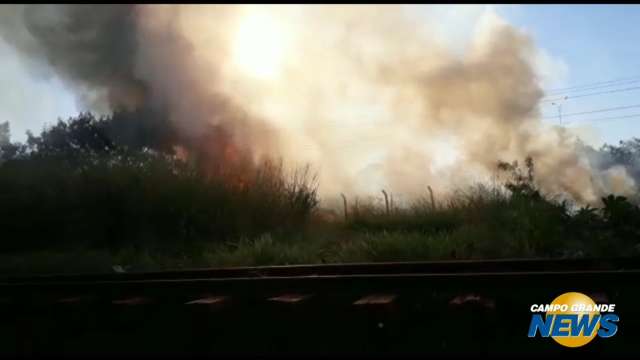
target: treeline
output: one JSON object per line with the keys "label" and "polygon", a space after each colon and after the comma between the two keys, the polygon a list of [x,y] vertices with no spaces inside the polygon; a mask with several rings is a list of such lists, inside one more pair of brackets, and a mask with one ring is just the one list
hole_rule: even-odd
{"label": "treeline", "polygon": [[[179,140],[168,125],[159,126],[148,113],[117,112],[110,116],[98,118],[86,113],[46,128],[38,135],[28,134],[25,143],[10,142],[8,125],[0,125],[0,250],[4,255],[48,251],[61,252],[85,249],[93,251],[163,254],[159,258],[189,253],[202,265],[230,265],[307,262],[356,261],[390,261],[467,258],[598,256],[627,256],[640,254],[640,208],[627,198],[612,195],[604,197],[600,207],[578,207],[543,194],[535,187],[534,160],[528,159],[523,163],[499,163],[497,168],[506,175],[504,183],[494,187],[480,186],[460,190],[445,200],[417,199],[409,208],[390,208],[361,202],[348,209],[348,222],[312,222],[318,203],[316,178],[308,167],[288,172],[278,163],[263,163],[250,169],[241,179],[210,174],[196,163],[183,161],[174,150]],[[634,176],[640,162],[640,139],[632,139],[616,146],[606,145],[590,154],[603,162],[622,164]]]}
{"label": "treeline", "polygon": [[[99,118],[86,113],[46,128],[38,135],[29,134],[25,143],[0,142],[0,228],[2,232],[0,251],[7,252],[54,249],[92,248],[113,250],[124,247],[149,248],[171,251],[183,248],[196,248],[200,243],[221,242],[267,233],[300,232],[318,203],[314,178],[307,167],[290,173],[277,163],[264,163],[245,175],[246,186],[239,186],[222,178],[206,175],[194,164],[181,161],[174,153],[168,134],[147,132],[153,128],[137,122],[133,113],[118,112],[111,116]],[[8,128],[4,128],[4,139],[8,139]]]}

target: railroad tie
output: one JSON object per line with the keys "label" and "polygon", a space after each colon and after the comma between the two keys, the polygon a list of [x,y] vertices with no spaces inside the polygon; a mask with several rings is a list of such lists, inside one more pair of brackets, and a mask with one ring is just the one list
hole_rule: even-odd
{"label": "railroad tie", "polygon": [[355,305],[388,305],[394,302],[398,295],[392,294],[373,294],[361,298],[353,303]]}
{"label": "railroad tie", "polygon": [[491,298],[471,293],[467,294],[459,295],[455,297],[449,301],[449,305],[457,307],[466,306],[481,306],[481,307],[493,310],[495,309],[495,301]]}
{"label": "railroad tie", "polygon": [[217,305],[227,301],[229,297],[225,296],[209,296],[201,298],[195,300],[189,301],[184,304],[188,305]]}
{"label": "railroad tie", "polygon": [[112,304],[119,305],[142,305],[149,304],[153,302],[151,299],[143,297],[134,297],[130,298],[122,299],[112,301]]}
{"label": "railroad tie", "polygon": [[314,295],[308,294],[284,294],[274,297],[268,298],[269,301],[273,301],[275,302],[292,304],[301,302],[309,298]]}

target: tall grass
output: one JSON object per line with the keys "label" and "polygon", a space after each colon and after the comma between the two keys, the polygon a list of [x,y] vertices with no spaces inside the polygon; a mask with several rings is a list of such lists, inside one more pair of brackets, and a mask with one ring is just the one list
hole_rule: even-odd
{"label": "tall grass", "polygon": [[95,159],[79,168],[57,159],[27,158],[4,162],[0,167],[0,228],[3,235],[0,244],[0,251],[15,251],[88,248],[116,250],[127,246],[157,248],[172,251],[177,248],[197,246],[201,243],[230,241],[243,237],[255,237],[267,232],[287,234],[302,231],[318,204],[316,190],[317,184],[308,167],[286,173],[281,165],[266,163],[255,168],[248,176],[246,186],[239,187],[220,178],[207,178],[187,166],[158,156],[149,156],[136,161],[116,162],[111,159]]}
{"label": "tall grass", "polygon": [[99,272],[116,264],[134,271],[192,267],[339,262],[523,257],[626,256],[640,254],[640,208],[623,197],[604,197],[600,208],[578,207],[542,193],[536,188],[533,161],[527,158],[524,170],[516,164],[501,163],[498,168],[507,176],[502,184],[480,185],[459,189],[446,198],[436,197],[428,186],[429,193],[407,205],[397,206],[391,192],[383,191],[384,201],[349,201],[343,194],[344,216],[329,220],[318,211],[317,177],[308,166],[287,171],[282,163],[264,162],[236,176],[211,176],[165,152],[144,147],[145,142],[134,149],[117,145],[104,136],[104,121],[82,118],[69,124],[61,123],[39,137],[30,137],[27,144],[0,147],[0,271],[42,271],[56,269],[67,271],[95,266]]}

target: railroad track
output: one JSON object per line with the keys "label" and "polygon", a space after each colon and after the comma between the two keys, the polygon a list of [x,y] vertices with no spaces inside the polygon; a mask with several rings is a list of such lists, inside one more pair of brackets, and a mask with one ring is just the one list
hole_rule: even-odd
{"label": "railroad track", "polygon": [[335,353],[376,354],[469,354],[476,352],[535,355],[561,353],[566,350],[549,339],[530,339],[525,336],[530,319],[529,306],[535,303],[547,303],[563,292],[578,291],[590,295],[595,301],[616,303],[621,320],[620,334],[610,339],[597,339],[586,347],[574,351],[624,354],[638,350],[635,340],[640,333],[640,312],[635,309],[640,301],[640,290],[636,289],[640,274],[640,265],[636,259],[582,259],[578,260],[513,260],[284,266],[194,270],[151,273],[63,275],[0,278],[0,299],[4,321],[0,327],[0,349],[9,349],[8,354],[103,354],[126,355],[136,352],[147,354],[247,354]]}
{"label": "railroad track", "polygon": [[640,258],[593,258],[589,259],[515,259],[412,262],[364,263],[295,265],[251,267],[211,268],[173,271],[167,271],[147,273],[142,272],[128,273],[66,274],[57,275],[23,276],[8,276],[0,277],[0,284],[23,282],[47,282],[70,281],[134,280],[220,278],[255,277],[332,275],[381,274],[407,274],[430,273],[509,272],[567,271],[622,270],[629,270],[640,269]]}

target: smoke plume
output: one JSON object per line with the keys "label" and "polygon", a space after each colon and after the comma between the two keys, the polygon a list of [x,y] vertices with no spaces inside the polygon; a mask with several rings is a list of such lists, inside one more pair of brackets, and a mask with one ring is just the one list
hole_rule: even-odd
{"label": "smoke plume", "polygon": [[544,95],[532,63],[537,48],[528,36],[496,18],[475,31],[471,44],[462,55],[455,54],[430,35],[429,27],[410,17],[402,7],[325,6],[275,7],[143,5],[80,6],[76,5],[31,6],[3,6],[0,15],[0,36],[21,53],[37,72],[53,71],[66,81],[86,108],[114,110],[121,108],[143,110],[162,131],[167,141],[182,147],[214,168],[247,167],[267,158],[282,158],[287,165],[312,164],[320,173],[320,194],[329,197],[340,194],[365,195],[384,189],[410,197],[425,192],[428,185],[443,192],[465,184],[492,179],[498,161],[521,160],[530,155],[534,160],[537,180],[544,191],[565,194],[580,202],[592,203],[608,192],[627,194],[635,191],[636,182],[624,166],[596,160],[576,144],[575,138],[563,129],[542,124],[537,104]]}

